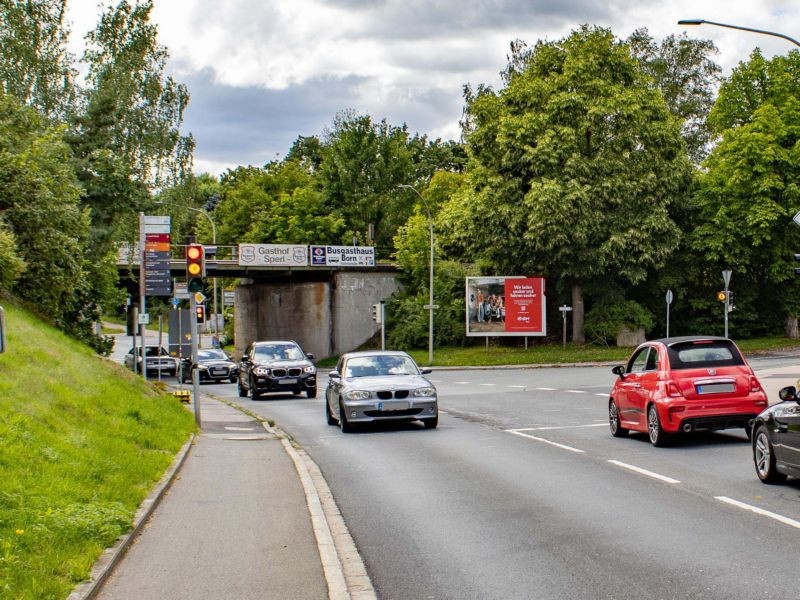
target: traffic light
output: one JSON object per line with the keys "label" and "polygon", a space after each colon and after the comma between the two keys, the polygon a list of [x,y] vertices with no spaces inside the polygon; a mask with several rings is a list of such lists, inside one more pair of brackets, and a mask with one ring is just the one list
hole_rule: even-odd
{"label": "traffic light", "polygon": [[727,293],[724,291],[718,291],[716,295],[717,300],[721,302],[725,302],[726,300]]}
{"label": "traffic light", "polygon": [[[795,253],[793,256],[795,261],[800,261],[800,254]],[[796,275],[800,275],[800,268],[795,268],[794,271]]]}
{"label": "traffic light", "polygon": [[728,291],[728,312],[732,312],[735,308],[734,299],[734,295],[732,291]]}
{"label": "traffic light", "polygon": [[377,322],[378,318],[378,310],[379,306],[379,304],[372,305],[371,310],[372,320]]}
{"label": "traffic light", "polygon": [[203,288],[203,278],[205,275],[204,246],[197,244],[189,244],[186,248],[186,265],[187,287],[188,291],[192,293],[201,292]]}
{"label": "traffic light", "polygon": [[195,306],[196,323],[200,324],[205,322],[205,307],[202,303]]}

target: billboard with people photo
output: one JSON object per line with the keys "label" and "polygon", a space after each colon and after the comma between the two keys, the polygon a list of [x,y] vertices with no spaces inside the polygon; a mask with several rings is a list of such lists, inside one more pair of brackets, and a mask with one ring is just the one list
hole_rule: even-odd
{"label": "billboard with people photo", "polygon": [[544,278],[531,278],[520,276],[499,277],[466,277],[466,336],[546,336],[546,311],[545,282]]}

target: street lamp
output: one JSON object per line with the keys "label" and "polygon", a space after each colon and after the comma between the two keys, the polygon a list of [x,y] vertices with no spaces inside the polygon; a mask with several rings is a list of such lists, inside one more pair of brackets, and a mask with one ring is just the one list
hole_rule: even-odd
{"label": "street lamp", "polygon": [[430,241],[429,285],[429,303],[425,307],[429,312],[429,364],[433,364],[433,339],[434,317],[433,311],[437,308],[434,304],[434,237],[432,217],[426,200],[413,186],[401,183],[398,187],[412,190],[422,201],[425,210],[428,218]]}
{"label": "street lamp", "polygon": [[[217,314],[217,280],[216,276],[212,278],[213,280],[213,298],[214,330],[215,336],[219,337]],[[187,209],[203,214],[208,220],[212,228],[212,244],[216,247],[216,231],[215,224],[213,220],[206,210],[186,206]]]}
{"label": "street lamp", "polygon": [[679,25],[692,25],[692,26],[705,24],[734,29],[756,33],[778,37],[788,41],[800,47],[800,42],[791,37],[780,33],[741,26],[722,23],[699,19],[685,19],[677,21]]}

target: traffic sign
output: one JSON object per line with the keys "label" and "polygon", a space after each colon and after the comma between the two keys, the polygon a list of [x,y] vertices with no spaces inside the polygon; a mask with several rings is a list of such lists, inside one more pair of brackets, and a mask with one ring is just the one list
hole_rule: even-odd
{"label": "traffic sign", "polygon": [[172,304],[174,308],[176,308],[178,307],[180,303],[180,299],[176,297],[173,297],[172,300]]}
{"label": "traffic sign", "polygon": [[667,290],[666,295],[666,302],[667,304],[671,304],[673,300],[673,294],[672,290]]}
{"label": "traffic sign", "polygon": [[196,292],[194,295],[195,302],[199,304],[204,302],[206,298],[201,292]]}

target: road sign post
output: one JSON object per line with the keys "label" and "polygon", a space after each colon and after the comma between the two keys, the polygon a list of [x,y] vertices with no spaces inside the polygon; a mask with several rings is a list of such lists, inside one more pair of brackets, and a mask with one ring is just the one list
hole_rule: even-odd
{"label": "road sign post", "polygon": [[566,346],[567,316],[567,313],[573,310],[571,306],[563,305],[558,310],[562,312],[563,330],[562,347],[565,348]]}
{"label": "road sign post", "polygon": [[731,269],[727,269],[722,271],[723,282],[725,286],[724,313],[724,337],[728,338],[728,319],[729,307],[730,303],[729,300],[730,296],[729,291],[729,286],[732,273]]}
{"label": "road sign post", "polygon": [[191,343],[192,348],[190,372],[192,377],[193,391],[193,401],[194,415],[197,426],[201,428],[200,398],[199,397],[199,370],[192,367],[197,364],[198,352],[198,331],[196,315],[196,299],[194,294],[190,299],[190,321]]}
{"label": "road sign post", "polygon": [[666,304],[666,338],[669,338],[670,312],[670,306],[673,300],[673,291],[668,289],[666,293],[666,298],[665,296]]}

